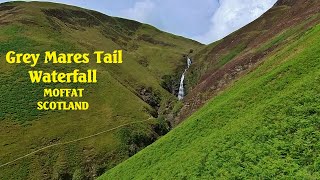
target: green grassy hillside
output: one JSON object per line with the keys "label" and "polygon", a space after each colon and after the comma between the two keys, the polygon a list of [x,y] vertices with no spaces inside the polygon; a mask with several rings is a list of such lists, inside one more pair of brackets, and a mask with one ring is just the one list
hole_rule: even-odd
{"label": "green grassy hillside", "polygon": [[[320,137],[320,85],[320,25],[314,25],[313,27],[299,31],[299,36],[288,40],[286,44],[264,57],[262,64],[233,83],[185,121],[166,135],[128,160],[114,168],[99,179],[251,179],[317,179],[320,175],[320,145],[319,141]],[[271,43],[277,43],[278,39],[273,39]],[[225,60],[230,59],[227,55]]]}
{"label": "green grassy hillside", "polygon": [[306,0],[278,0],[278,2],[269,10],[255,21],[251,23],[221,40],[213,43],[200,51],[196,52],[193,65],[188,72],[186,81],[188,94],[184,100],[185,104],[176,119],[177,124],[189,116],[214,96],[229,86],[229,84],[235,81],[254,69],[262,63],[269,56],[275,53],[280,49],[284,48],[289,44],[301,37],[306,30],[320,23],[320,2],[315,0],[308,1]]}
{"label": "green grassy hillside", "polygon": [[[138,22],[112,17],[96,12],[60,4],[33,2],[13,2],[0,4],[0,133],[0,179],[59,179],[75,177],[92,179],[127,158],[154,141],[168,130],[167,123],[157,119],[165,107],[171,109],[167,102],[176,102],[176,97],[161,86],[164,76],[174,74],[185,62],[181,55],[192,49],[202,48],[201,44],[194,41],[162,32],[155,28]],[[93,63],[86,65],[77,65],[73,64],[52,66],[41,63],[34,68],[24,65],[10,65],[5,62],[5,55],[8,51],[13,50],[18,52],[39,53],[46,51],[55,51],[67,53],[92,53],[99,50],[110,52],[116,49],[124,49],[124,63],[120,65],[101,65]],[[45,112],[36,110],[36,102],[46,100],[42,97],[44,87],[51,88],[59,87],[68,88],[85,88],[84,97],[78,100],[90,102],[90,111],[62,112],[55,111]],[[68,72],[77,68],[84,71],[89,68],[98,69],[98,83],[90,85],[59,85],[31,84],[28,74],[28,70],[35,70]],[[89,136],[124,124],[145,121],[149,121],[126,126],[99,136],[43,150],[2,167],[2,165],[43,147],[58,143],[62,143]]]}

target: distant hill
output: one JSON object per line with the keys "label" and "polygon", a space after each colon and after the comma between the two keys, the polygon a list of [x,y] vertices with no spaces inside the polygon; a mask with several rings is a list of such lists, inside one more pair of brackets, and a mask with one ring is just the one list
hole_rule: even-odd
{"label": "distant hill", "polygon": [[[166,111],[171,111],[177,99],[175,95],[178,90],[178,76],[176,85],[172,85],[170,93],[166,85],[166,77],[176,74],[185,66],[185,60],[182,55],[188,53],[190,49],[198,50],[204,46],[200,43],[163,32],[151,26],[130,20],[112,17],[93,11],[61,4],[38,2],[12,2],[0,4],[0,109],[0,165],[7,163],[43,147],[66,142],[85,137],[117,127],[125,124],[144,121],[144,122],[128,125],[95,137],[46,149],[20,160],[0,168],[0,179],[69,179],[73,176],[92,179],[131,156],[167,132],[170,128],[168,124],[161,116]],[[5,53],[11,50],[27,53],[41,53],[45,51],[92,53],[99,50],[109,52],[115,49],[122,49],[124,53],[124,63],[120,65],[103,65],[94,63],[78,65],[73,64],[63,65],[45,65],[41,63],[34,68],[24,65],[8,65],[4,59]],[[84,98],[72,100],[88,101],[91,107],[89,111],[63,112],[54,111],[46,112],[36,110],[36,102],[43,99],[43,89],[45,88],[85,88]],[[31,84],[28,74],[28,70],[58,71],[67,72],[76,69],[84,70],[89,68],[98,69],[98,83],[90,85],[57,85]]]}

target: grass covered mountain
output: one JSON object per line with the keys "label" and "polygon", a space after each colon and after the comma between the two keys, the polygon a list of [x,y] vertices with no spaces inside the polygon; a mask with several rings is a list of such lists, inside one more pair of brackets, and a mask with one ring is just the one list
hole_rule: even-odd
{"label": "grass covered mountain", "polygon": [[[60,4],[37,2],[11,2],[0,4],[0,143],[0,179],[68,179],[73,178],[92,179],[131,156],[167,132],[170,128],[160,115],[167,111],[171,111],[177,99],[173,94],[177,91],[178,85],[171,85],[172,92],[168,92],[166,85],[166,78],[185,66],[185,60],[182,55],[188,53],[190,49],[196,50],[203,47],[200,43],[181,37],[162,32],[151,26],[134,21],[112,17],[93,11]],[[55,51],[65,53],[92,53],[98,51],[112,52],[116,49],[123,49],[123,64],[116,64],[104,65],[94,63],[92,56],[92,63],[79,65],[71,64],[51,65],[40,63],[35,68],[22,64],[9,65],[5,60],[5,54],[12,49],[18,53],[42,53],[46,51]],[[98,70],[98,83],[89,85],[77,84],[68,85],[46,84],[32,84],[29,79],[28,70],[34,70],[68,72],[76,69],[85,70],[89,68]],[[37,111],[36,102],[45,100],[54,101],[61,100],[88,101],[90,105],[89,111]],[[69,99],[48,99],[43,97],[43,88],[85,88],[84,97]],[[105,131],[116,127],[120,127],[110,132]],[[52,146],[52,147],[38,151],[39,148]],[[105,132],[93,137],[89,137],[99,132]],[[35,153],[24,157],[27,153]],[[80,140],[85,137],[89,138]]]}
{"label": "grass covered mountain", "polygon": [[300,0],[279,0],[272,8],[255,21],[228,36],[221,40],[211,44],[197,53],[194,57],[195,61],[188,74],[186,83],[189,88],[188,96],[185,99],[185,104],[175,122],[179,123],[189,116],[210,99],[210,98],[226,88],[231,83],[251,71],[264,62],[267,57],[296,40],[301,36],[310,28],[318,24],[319,2],[314,0],[310,1]]}
{"label": "grass covered mountain", "polygon": [[[165,136],[127,160],[106,173],[99,179],[251,179],[318,179],[320,170],[320,130],[320,28],[320,2],[315,0],[279,0],[274,7],[257,20],[222,40],[207,46],[195,56],[194,64],[189,75],[189,94],[180,116],[186,117],[194,111],[192,115]],[[201,109],[196,108],[205,103]]]}

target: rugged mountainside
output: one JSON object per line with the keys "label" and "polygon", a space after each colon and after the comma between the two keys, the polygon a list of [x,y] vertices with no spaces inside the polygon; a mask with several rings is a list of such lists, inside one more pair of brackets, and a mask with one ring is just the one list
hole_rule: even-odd
{"label": "rugged mountainside", "polygon": [[[178,119],[177,123],[195,111],[192,115],[166,135],[124,162],[104,174],[100,179],[251,179],[317,179],[320,175],[319,157],[320,147],[319,141],[320,115],[320,23],[320,1],[295,0],[280,0],[274,7],[257,20],[220,41],[207,46],[194,57],[195,64],[189,70],[188,76],[189,93]],[[202,108],[196,109],[206,103]]]}
{"label": "rugged mountainside", "polygon": [[[177,98],[162,87],[163,77],[169,76],[185,65],[185,60],[182,55],[190,50],[201,48],[201,44],[194,41],[162,32],[155,28],[138,22],[112,17],[93,11],[60,4],[33,2],[13,2],[0,4],[0,105],[0,179],[69,179],[73,177],[92,179],[115,165],[131,156],[167,132],[170,127],[160,118],[156,118],[165,110],[169,112]],[[54,65],[46,65],[39,63],[34,69],[27,65],[10,65],[5,62],[4,54],[11,50],[26,53],[41,53],[48,51],[90,53],[100,50],[111,53],[115,49],[124,49],[124,63],[120,65],[103,65],[94,63],[78,65],[72,64]],[[59,112],[55,111],[45,112],[36,110],[37,101],[58,99],[43,99],[43,89],[45,88],[85,88],[84,97],[72,100],[88,101],[91,107],[89,111],[79,112]],[[76,69],[85,70],[89,68],[98,69],[98,83],[90,85],[75,84],[71,85],[39,84],[31,84],[28,74],[28,70],[35,70],[68,72]],[[46,149],[4,166],[3,165],[40,148],[89,136],[124,124],[148,120],[148,121],[122,127],[110,132],[91,138]]]}
{"label": "rugged mountainside", "polygon": [[223,39],[210,45],[196,55],[194,59],[195,64],[191,67],[190,72],[187,76],[188,80],[186,83],[189,87],[189,93],[185,100],[185,104],[175,122],[179,123],[194,112],[212,97],[222,90],[229,86],[230,83],[247,73],[254,70],[258,66],[269,56],[299,38],[308,29],[319,23],[319,17],[317,16],[320,10],[319,6],[320,2],[316,0],[306,1],[308,0],[280,0],[275,4],[273,8],[261,16],[260,18]]}

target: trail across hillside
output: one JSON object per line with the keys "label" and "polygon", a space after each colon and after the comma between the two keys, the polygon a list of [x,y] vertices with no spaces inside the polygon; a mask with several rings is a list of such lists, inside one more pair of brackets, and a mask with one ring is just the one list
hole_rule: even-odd
{"label": "trail across hillside", "polygon": [[58,143],[46,146],[32,152],[18,158],[16,158],[16,159],[1,165],[0,164],[0,168],[1,168],[8,165],[13,163],[17,161],[25,158],[35,154],[35,153],[51,148],[56,146],[60,146],[69,144],[77,142],[91,138],[95,137],[108,132],[118,129],[125,126],[141,123],[148,121],[154,118],[149,118],[149,119],[141,121],[131,122],[133,123],[127,123],[110,129],[102,131],[98,133],[94,134],[84,137],[69,141],[65,142]]}

